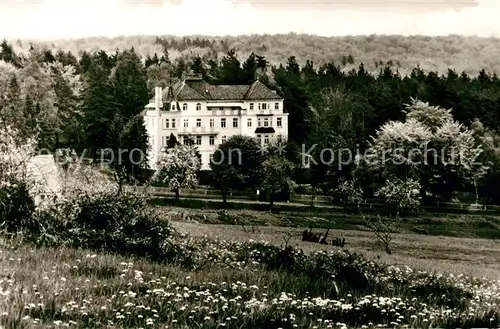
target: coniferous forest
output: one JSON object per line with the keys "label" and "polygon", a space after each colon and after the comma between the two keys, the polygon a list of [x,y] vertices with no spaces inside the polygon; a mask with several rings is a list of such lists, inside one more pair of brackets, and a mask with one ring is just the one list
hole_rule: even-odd
{"label": "coniferous forest", "polygon": [[[483,202],[500,203],[497,187],[500,182],[500,80],[494,72],[499,72],[498,58],[492,55],[499,46],[498,40],[454,37],[440,38],[418,37],[353,37],[350,42],[344,38],[334,39],[289,35],[233,38],[190,38],[144,37],[151,42],[134,47],[123,38],[55,42],[51,44],[2,41],[0,49],[0,114],[4,123],[14,126],[26,136],[38,135],[38,147],[51,150],[70,148],[78,151],[89,150],[89,156],[96,157],[100,149],[121,147],[145,149],[147,140],[140,113],[152,95],[154,86],[166,86],[193,74],[201,74],[206,81],[215,84],[246,84],[258,79],[284,97],[285,107],[289,114],[289,143],[287,147],[289,160],[297,163],[302,146],[319,145],[332,148],[367,149],[380,127],[389,121],[404,120],[408,104],[417,99],[451,111],[453,118],[471,131],[482,146],[481,160],[489,165],[487,173],[479,182],[459,184],[451,178],[438,184],[449,185],[446,193],[439,193],[446,201],[453,200],[453,192],[477,192]],[[334,171],[331,166],[313,165],[307,173],[302,173],[297,181],[314,185],[326,192],[336,187],[342,179],[350,178],[353,168],[347,166]],[[371,179],[364,179],[365,191],[370,189]],[[126,169],[134,172],[133,164],[129,164]],[[376,46],[372,52],[367,51],[371,44]],[[288,40],[288,47],[278,46]]]}

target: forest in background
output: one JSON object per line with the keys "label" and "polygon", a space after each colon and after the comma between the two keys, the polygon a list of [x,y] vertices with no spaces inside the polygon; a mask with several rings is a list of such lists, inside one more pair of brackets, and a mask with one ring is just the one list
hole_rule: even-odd
{"label": "forest in background", "polygon": [[[151,55],[162,52],[166,47],[172,59],[180,57],[187,59],[195,55],[215,57],[222,57],[231,49],[235,49],[240,60],[245,60],[253,51],[262,55],[273,65],[283,64],[292,53],[301,66],[308,60],[320,66],[333,61],[346,64],[347,71],[363,62],[367,71],[376,72],[380,65],[392,64],[402,75],[409,74],[417,64],[424,70],[445,73],[449,67],[459,72],[465,72],[470,75],[475,74],[483,69],[491,73],[500,73],[500,38],[490,38],[468,37],[455,35],[443,37],[384,35],[333,37],[326,37],[292,33],[273,35],[252,35],[215,37],[199,36],[182,37],[168,36],[142,36],[100,37],[40,42],[54,52],[58,50],[70,51],[76,55],[81,55],[82,51],[90,52],[101,49],[109,53],[133,47],[140,56]],[[35,40],[9,40],[16,52],[28,52],[31,43],[39,43]],[[351,54],[355,61],[349,64],[346,59]]]}
{"label": "forest in background", "polygon": [[[3,123],[14,126],[26,136],[37,135],[39,147],[55,151],[62,148],[88,151],[95,158],[101,149],[146,149],[147,138],[140,113],[152,95],[154,86],[166,86],[193,74],[200,74],[207,82],[215,84],[247,84],[257,79],[283,96],[285,109],[289,114],[289,160],[300,166],[298,157],[302,146],[320,145],[311,156],[318,160],[320,148],[369,150],[372,137],[382,133],[386,126],[404,129],[398,138],[413,133],[412,127],[398,122],[404,122],[409,103],[416,99],[450,110],[454,120],[463,126],[457,126],[446,119],[439,131],[442,135],[431,133],[419,137],[439,143],[454,143],[463,137],[465,142],[470,143],[467,134],[474,134],[474,147],[479,144],[485,151],[479,159],[488,165],[488,170],[476,181],[460,182],[453,171],[432,183],[443,190],[438,193],[446,200],[450,200],[456,191],[476,192],[484,202],[500,202],[497,188],[500,183],[500,79],[486,67],[469,74],[448,67],[444,72],[425,70],[418,63],[406,74],[402,74],[397,63],[371,58],[367,65],[351,54],[345,54],[340,60],[319,64],[311,60],[300,63],[294,49],[289,51],[282,63],[275,64],[256,46],[254,52],[242,60],[236,49],[229,49],[223,54],[208,50],[204,55],[171,56],[180,47],[178,41],[159,39],[160,51],[142,56],[136,46],[108,52],[104,49],[74,52],[61,49],[54,51],[42,44],[31,44],[26,52],[16,52],[16,46],[4,40],[0,45],[0,112]],[[353,166],[345,166],[340,170],[335,170],[337,163],[314,166],[298,181],[316,186],[326,193],[336,187],[341,180],[351,178]],[[129,163],[121,164],[128,174],[137,174],[143,167]],[[188,43],[210,47],[212,40],[183,39]],[[363,177],[364,191],[372,191],[374,177]],[[366,69],[370,62],[378,62],[376,69]],[[472,50],[468,56],[472,58],[476,55]]]}

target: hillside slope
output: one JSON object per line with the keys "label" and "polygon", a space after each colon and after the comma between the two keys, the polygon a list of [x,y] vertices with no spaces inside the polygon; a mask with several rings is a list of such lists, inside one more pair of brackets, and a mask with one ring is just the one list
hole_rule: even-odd
{"label": "hillside slope", "polygon": [[[356,67],[362,61],[370,71],[376,68],[376,62],[382,61],[386,64],[389,60],[404,73],[419,64],[422,69],[443,72],[450,68],[470,74],[475,74],[483,68],[490,72],[500,73],[500,39],[456,36],[439,37],[417,36],[382,36],[372,35],[368,36],[324,37],[292,33],[273,35],[247,35],[235,37],[207,37],[197,36],[187,37],[161,36],[128,36],[108,38],[94,38],[63,40],[56,40],[45,44],[48,48],[70,50],[76,54],[84,50],[102,49],[108,52],[133,47],[142,55],[162,53],[164,46],[168,49],[171,59],[196,54],[216,53],[220,56],[234,47],[243,60],[252,52],[264,55],[271,64],[286,63],[287,58],[294,55],[300,63],[304,63],[307,59],[312,60],[317,66],[333,60],[339,63],[343,56],[353,55]],[[10,40],[16,47],[16,51],[28,51],[31,40]]]}

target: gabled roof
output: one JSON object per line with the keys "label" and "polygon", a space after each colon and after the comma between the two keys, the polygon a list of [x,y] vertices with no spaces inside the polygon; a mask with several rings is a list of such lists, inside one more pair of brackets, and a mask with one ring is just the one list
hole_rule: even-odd
{"label": "gabled roof", "polygon": [[278,94],[268,88],[262,83],[258,80],[256,80],[248,89],[245,99],[250,100],[273,99],[283,99]]}
{"label": "gabled roof", "polygon": [[187,83],[183,82],[181,86],[178,88],[177,92],[174,92],[175,98],[179,100],[204,100],[207,98],[201,94]]}
{"label": "gabled roof", "polygon": [[[164,88],[162,92],[162,98],[163,102],[170,102],[174,100],[178,101],[201,100],[232,100],[236,101],[249,100],[281,100],[282,98],[275,92],[271,90],[258,80],[250,85],[212,85],[199,78],[188,78],[181,82],[177,82],[171,86]],[[155,102],[153,98],[151,102]]]}

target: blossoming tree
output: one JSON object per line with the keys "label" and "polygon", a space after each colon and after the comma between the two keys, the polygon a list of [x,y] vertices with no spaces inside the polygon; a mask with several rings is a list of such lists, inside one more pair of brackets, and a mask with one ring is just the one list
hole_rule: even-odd
{"label": "blossoming tree", "polygon": [[201,169],[201,164],[197,155],[197,150],[195,146],[187,145],[177,145],[173,148],[167,149],[166,152],[162,153],[157,164],[157,170],[152,178],[153,181],[163,183],[168,185],[170,189],[174,192],[177,200],[180,198],[180,188],[194,188],[198,183],[197,175],[195,174]]}
{"label": "blossoming tree", "polygon": [[470,181],[485,173],[487,167],[477,161],[478,157],[482,151],[482,147],[474,138],[472,131],[462,124],[453,119],[451,111],[416,100],[412,100],[411,104],[406,106],[406,121],[390,121],[384,124],[377,132],[365,157],[363,162],[373,174],[378,175],[383,181],[398,179],[409,179],[416,180],[421,185],[420,196],[424,197],[429,191],[433,196],[449,200],[453,191],[457,189],[459,185]]}

